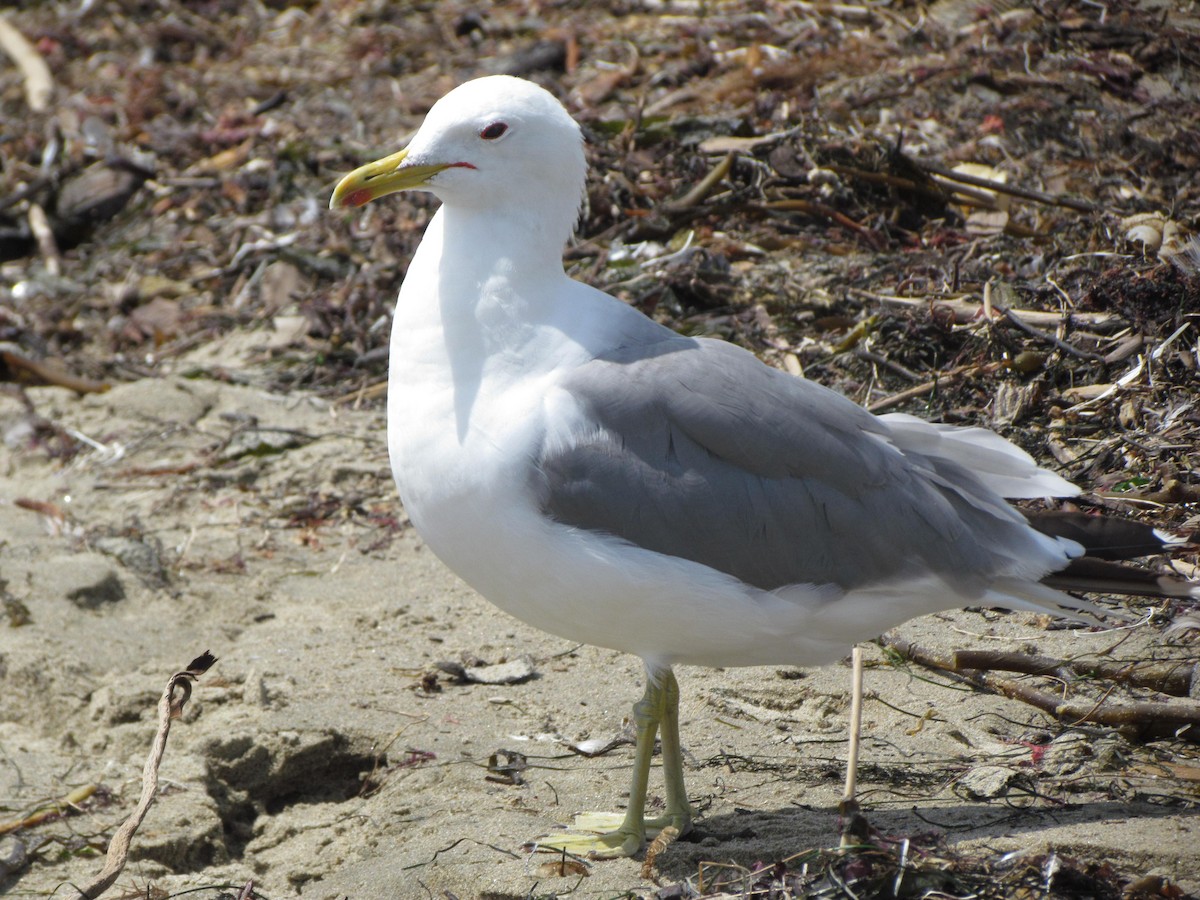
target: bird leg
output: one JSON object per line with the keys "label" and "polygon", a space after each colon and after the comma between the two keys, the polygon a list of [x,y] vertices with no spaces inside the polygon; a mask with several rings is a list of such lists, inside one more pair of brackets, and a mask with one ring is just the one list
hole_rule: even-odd
{"label": "bird leg", "polygon": [[[668,826],[674,826],[680,836],[691,828],[692,815],[684,783],[678,721],[678,684],[670,668],[649,670],[644,696],[632,707],[636,734],[635,755],[628,805],[621,823],[612,831],[602,831],[613,823],[613,816],[601,813],[584,813],[576,817],[573,831],[538,839],[540,847],[560,849],[598,859],[634,856],[643,848],[649,831],[652,836]],[[663,761],[667,809],[663,816],[647,821],[645,815],[649,772],[656,737],[661,726]]]}
{"label": "bird leg", "polygon": [[[679,688],[672,670],[668,669],[660,674],[658,719],[661,741],[666,801],[666,811],[664,815],[645,822],[646,830],[660,830],[670,825],[676,829],[678,837],[690,831],[692,820],[692,811],[687,799],[683,770],[683,762],[678,720]],[[648,684],[654,677],[648,676]]]}

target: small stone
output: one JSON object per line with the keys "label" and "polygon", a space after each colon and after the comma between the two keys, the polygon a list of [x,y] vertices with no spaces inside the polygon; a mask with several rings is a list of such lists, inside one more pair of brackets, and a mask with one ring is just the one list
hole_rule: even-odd
{"label": "small stone", "polygon": [[523,682],[533,677],[537,674],[530,658],[525,656],[503,663],[472,667],[464,667],[464,676],[467,681],[484,684],[514,684]]}
{"label": "small stone", "polygon": [[23,869],[28,861],[28,853],[25,843],[18,838],[10,835],[0,838],[0,880]]}
{"label": "small stone", "polygon": [[979,800],[994,799],[1005,795],[1012,783],[1020,778],[1020,773],[1010,768],[1002,766],[982,766],[970,770],[959,780],[958,785],[970,799]]}
{"label": "small stone", "polygon": [[275,455],[306,445],[310,440],[294,432],[276,429],[247,428],[232,435],[227,445],[219,454],[220,461],[229,461],[248,457],[261,457]]}
{"label": "small stone", "polygon": [[154,582],[164,583],[167,579],[167,572],[162,562],[158,548],[144,540],[121,536],[95,538],[91,543],[96,550],[116,559],[124,566]]}

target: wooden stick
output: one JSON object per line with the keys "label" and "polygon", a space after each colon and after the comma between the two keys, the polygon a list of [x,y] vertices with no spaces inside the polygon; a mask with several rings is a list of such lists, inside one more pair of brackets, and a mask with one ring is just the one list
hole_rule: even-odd
{"label": "wooden stick", "polygon": [[1085,201],[1059,195],[1055,195],[1029,188],[1023,188],[989,179],[954,171],[932,163],[921,162],[916,164],[929,173],[952,181],[984,188],[995,192],[1007,194],[1049,205],[1061,206],[1084,212],[1096,212],[1100,208]]}
{"label": "wooden stick", "polygon": [[754,204],[748,204],[746,208],[777,212],[795,211],[826,218],[861,236],[876,249],[882,249],[884,242],[883,237],[873,230],[855,221],[840,211],[825,204],[802,199],[787,199]]}
{"label": "wooden stick", "polygon": [[869,404],[867,410],[876,413],[932,392],[941,384],[949,383],[970,375],[990,373],[1001,367],[1000,363],[990,363],[986,364],[968,364],[944,371],[936,378]]}
{"label": "wooden stick", "polygon": [[61,266],[61,256],[56,239],[51,228],[45,212],[39,204],[32,201],[29,205],[27,216],[30,228],[36,240],[40,252],[45,260],[47,272],[54,277],[60,274]]}
{"label": "wooden stick", "polygon": [[1082,350],[1059,338],[1035,328],[1020,317],[1014,310],[1010,309],[997,307],[1007,320],[1023,331],[1043,341],[1052,345],[1068,354],[1085,360],[1102,362],[1106,362],[1105,357],[1096,353]]}
{"label": "wooden stick", "polygon": [[669,211],[687,209],[696,206],[702,202],[714,191],[717,186],[730,172],[737,156],[737,152],[729,152],[706,174],[704,178],[677,200],[665,203],[663,207]]}
{"label": "wooden stick", "polygon": [[882,184],[904,191],[915,193],[943,202],[953,202],[961,205],[993,210],[999,208],[995,198],[982,191],[974,191],[968,188],[950,189],[960,196],[952,197],[938,182],[934,181],[924,184],[899,176],[886,173],[874,172],[844,165],[831,163],[824,167],[838,174],[869,183]]}
{"label": "wooden stick", "polygon": [[4,16],[0,16],[0,48],[11,57],[23,75],[27,103],[33,112],[45,112],[53,93],[54,84],[50,71],[40,53]]}
{"label": "wooden stick", "polygon": [[[911,307],[942,306],[954,311],[956,323],[960,324],[970,322],[981,316],[983,306],[967,301],[964,297],[948,298],[928,297],[918,298],[881,294],[855,289],[848,289],[850,293],[880,302]],[[1114,325],[1121,322],[1120,317],[1112,313],[1071,311],[1068,316],[1061,313],[1026,309],[1013,309],[1013,313],[1020,316],[1025,322],[1045,326],[1055,326],[1065,319],[1095,327]]]}
{"label": "wooden stick", "polygon": [[954,658],[936,654],[890,632],[882,638],[884,645],[905,657],[927,667],[947,672],[978,687],[1031,705],[1069,725],[1094,724],[1130,730],[1141,740],[1176,737],[1200,743],[1200,702],[1152,702],[1106,703],[1107,696],[1098,701],[1084,700],[1064,700],[1059,696],[1046,693],[1028,685],[1008,680],[977,670],[956,668]]}
{"label": "wooden stick", "polygon": [[6,834],[38,825],[48,820],[65,814],[69,809],[78,805],[93,795],[98,787],[94,784],[88,784],[73,790],[61,798],[45,806],[22,818],[0,823],[0,835]]}
{"label": "wooden stick", "polygon": [[849,731],[849,741],[844,796],[844,800],[854,800],[856,793],[857,767],[858,762],[861,730],[861,716],[863,685],[863,655],[861,647],[855,646],[852,651],[852,686]]}
{"label": "wooden stick", "polygon": [[960,650],[954,652],[949,661],[956,671],[969,670],[1000,670],[1036,675],[1057,675],[1065,672],[1077,677],[1106,679],[1136,687],[1147,688],[1174,696],[1189,697],[1193,684],[1200,684],[1200,665],[1193,661],[1151,661],[1119,662],[1108,660],[1066,660],[1022,653],[984,650]]}
{"label": "wooden stick", "polygon": [[104,382],[99,382],[67,372],[60,364],[48,361],[37,361],[8,348],[12,345],[0,345],[0,381],[8,381],[28,385],[52,385],[64,387],[80,394],[91,393],[102,393],[109,390],[110,385]]}

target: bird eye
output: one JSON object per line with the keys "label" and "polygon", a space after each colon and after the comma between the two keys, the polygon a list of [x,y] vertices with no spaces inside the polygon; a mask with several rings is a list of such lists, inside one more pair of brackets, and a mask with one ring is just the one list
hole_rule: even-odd
{"label": "bird eye", "polygon": [[497,121],[490,124],[481,130],[480,137],[485,140],[496,140],[505,134],[508,128],[506,123]]}

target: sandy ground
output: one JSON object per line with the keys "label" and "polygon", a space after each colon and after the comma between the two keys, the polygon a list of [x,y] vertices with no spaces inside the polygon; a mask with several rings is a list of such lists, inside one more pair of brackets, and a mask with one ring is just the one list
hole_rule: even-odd
{"label": "sandy ground", "polygon": [[[262,896],[283,898],[606,896],[657,891],[636,861],[595,862],[584,879],[556,877],[521,845],[584,810],[619,807],[632,755],[628,744],[587,760],[563,742],[618,737],[640,686],[640,663],[631,657],[556,639],[493,609],[448,573],[407,526],[387,472],[383,414],[260,390],[249,355],[266,334],[234,337],[181,360],[176,374],[82,398],[53,387],[28,392],[42,420],[86,438],[92,449],[67,461],[55,460],[49,440],[38,451],[6,452],[0,465],[0,533],[8,609],[28,609],[27,625],[0,624],[0,795],[10,816],[27,812],[84,784],[102,786],[80,813],[0,839],[0,859],[27,856],[27,864],[0,882],[0,894],[43,897],[100,869],[98,853],[136,798],[159,693],[168,676],[206,648],[220,658],[171,734],[160,793],[118,889],[171,891],[255,881]],[[875,827],[893,836],[940,831],[951,846],[1064,854],[1109,863],[1128,878],[1155,872],[1200,891],[1200,830],[1194,812],[1195,782],[1170,776],[1162,761],[1181,762],[1189,744],[1139,746],[1103,729],[1065,729],[1025,705],[964,690],[919,669],[886,665],[870,647],[862,799]],[[850,673],[845,665],[816,670],[684,670],[682,719],[691,793],[701,812],[696,833],[658,858],[662,883],[694,876],[701,861],[752,863],[836,844]],[[904,633],[931,646],[1035,647],[1045,653],[1088,653],[1137,637],[1047,631],[1028,617],[965,612],[909,624]],[[436,662],[496,663],[525,659],[537,674],[519,684],[456,683]],[[0,397],[0,425],[11,436],[34,421],[17,399]],[[492,755],[528,762],[515,784],[488,772]],[[19,498],[53,505],[38,512],[17,504]],[[1035,765],[1031,744],[1046,747]]]}
{"label": "sandy ground", "polygon": [[[0,894],[42,898],[98,872],[106,842],[134,804],[165,680],[207,648],[219,658],[170,735],[160,796],[134,842],[132,862],[108,897],[213,897],[252,878],[265,898],[604,898],[657,894],[638,861],[601,862],[563,878],[521,847],[584,810],[619,808],[629,775],[630,745],[584,759],[568,743],[620,737],[642,681],[638,660],[554,638],[498,612],[446,572],[407,525],[388,474],[382,411],[352,398],[380,378],[389,304],[431,204],[426,199],[374,206],[351,221],[322,211],[335,178],[400,141],[448,86],[485,71],[525,71],[555,86],[587,124],[596,171],[575,270],[677,326],[737,337],[782,366],[796,353],[810,375],[868,400],[976,363],[992,375],[943,381],[931,410],[949,421],[989,421],[1002,396],[1024,398],[1000,424],[1047,461],[1046,416],[1068,390],[1117,379],[1135,360],[1095,364],[1128,336],[1160,346],[1197,308],[1196,278],[1121,239],[1129,213],[1167,212],[1196,230],[1196,4],[1003,4],[985,21],[979,4],[593,4],[197,3],[25,5],[9,14],[54,70],[57,103],[33,116],[17,69],[0,67],[0,213],[23,218],[32,199],[57,216],[55,187],[87,172],[105,177],[106,146],[156,171],[122,213],[65,254],[57,277],[35,249],[0,268],[0,340],[116,387],[85,398],[55,387],[0,391]],[[948,847],[994,866],[1041,865],[1045,852],[1110,871],[1119,884],[1153,873],[1200,893],[1199,745],[1178,740],[1139,742],[1104,728],[1065,726],[1018,702],[977,693],[870,647],[861,800],[882,837],[940,835]],[[843,665],[817,669],[681,670],[683,737],[698,829],[660,855],[654,874],[665,886],[729,862],[747,866],[837,844],[850,674]],[[1094,490],[1136,480],[1152,493],[1176,478],[1194,490],[1194,328],[1128,393],[1054,432],[1069,473]],[[1104,208],[1092,216],[1059,206],[1015,205],[1010,235],[974,230],[945,202],[928,207],[848,173],[831,195],[810,165],[872,169],[873,151],[900,146],[915,159],[999,165],[1015,184],[1090,199]],[[964,612],[905,625],[907,636],[926,645],[1196,661],[1195,640],[1153,628],[1076,635],[1027,617]],[[1048,338],[1000,328],[952,330],[936,301],[980,296],[991,282],[1016,290],[1016,306],[1118,314],[1121,331],[1059,330],[1091,356],[1059,355]],[[793,132],[808,132],[741,161],[701,217],[656,218],[718,162],[695,145],[701,137]],[[664,241],[694,227],[700,252],[646,280],[604,263],[615,242]],[[536,673],[521,683],[461,682],[436,664],[494,665],[509,661]],[[73,814],[4,834],[5,826],[88,784],[98,788]],[[912,381],[833,347],[862,325],[876,354],[912,369]],[[832,205],[835,213],[763,218],[759,205],[802,198]],[[911,315],[859,302],[879,294],[912,299]],[[1181,524],[1195,511],[1178,497],[1157,511]],[[1019,377],[999,364],[1032,355],[1034,371]],[[344,403],[279,390],[298,381]],[[1083,684],[1069,692],[1099,699],[1111,686]]]}

